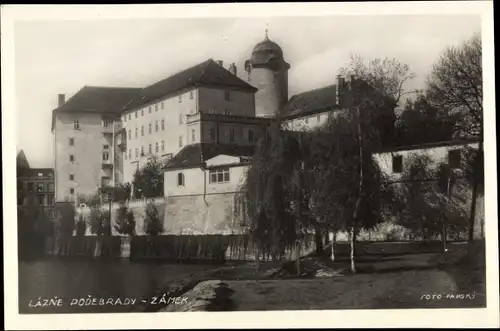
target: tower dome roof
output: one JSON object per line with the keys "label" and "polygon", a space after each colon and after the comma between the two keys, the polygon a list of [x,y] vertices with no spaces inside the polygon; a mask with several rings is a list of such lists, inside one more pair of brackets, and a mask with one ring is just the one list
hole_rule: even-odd
{"label": "tower dome roof", "polygon": [[253,48],[251,60],[252,64],[260,64],[267,63],[271,60],[283,60],[283,52],[280,46],[276,43],[270,40],[267,35],[267,29],[266,31],[266,35],[264,40],[256,44],[254,48]]}

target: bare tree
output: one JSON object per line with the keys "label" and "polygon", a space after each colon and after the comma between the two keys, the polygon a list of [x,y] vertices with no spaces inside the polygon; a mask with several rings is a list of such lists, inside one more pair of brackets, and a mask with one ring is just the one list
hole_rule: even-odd
{"label": "bare tree", "polygon": [[[475,136],[479,138],[478,154],[483,155],[483,97],[482,74],[482,46],[480,34],[476,34],[458,47],[449,47],[437,62],[427,80],[429,100],[441,109],[451,114],[458,114],[460,118],[456,127],[457,134],[461,136]],[[475,221],[476,205],[480,176],[473,176],[472,189],[472,196],[469,217],[469,230],[468,237],[469,241],[473,241],[473,230]],[[475,171],[480,172],[481,168]]]}

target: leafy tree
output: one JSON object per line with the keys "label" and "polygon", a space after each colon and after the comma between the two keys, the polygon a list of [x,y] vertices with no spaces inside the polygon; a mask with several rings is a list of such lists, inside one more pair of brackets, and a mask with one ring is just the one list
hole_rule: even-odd
{"label": "leafy tree", "polygon": [[160,234],[164,232],[163,222],[160,218],[156,205],[151,201],[147,203],[146,207],[144,224],[146,233],[151,236],[155,236]]}
{"label": "leafy tree", "polygon": [[[457,115],[460,120],[457,124],[456,130],[459,135],[466,136],[475,136],[479,138],[479,155],[483,155],[483,138],[484,134],[483,115],[483,93],[482,70],[482,43],[480,34],[476,34],[458,47],[448,47],[437,62],[427,80],[429,100],[440,108]],[[475,168],[478,173],[472,177],[472,196],[470,206],[468,239],[472,242],[476,210],[476,203],[483,169]]]}
{"label": "leafy tree", "polygon": [[400,145],[409,145],[429,143],[451,140],[454,134],[454,129],[458,119],[456,114],[449,114],[431,105],[424,95],[419,95],[415,100],[407,99],[404,110],[399,117],[397,123],[397,143]]}
{"label": "leafy tree", "polygon": [[134,215],[132,211],[128,209],[128,208],[125,204],[121,204],[117,211],[116,216],[116,224],[114,224],[114,227],[117,232],[121,234],[125,234],[130,236],[134,235],[135,231],[135,224]]}
{"label": "leafy tree", "polygon": [[164,180],[164,172],[163,174],[164,164],[158,158],[152,157],[143,167],[135,172],[133,182],[134,195],[136,198],[145,197],[152,197],[163,196],[164,192],[163,193],[164,188],[163,184]]}
{"label": "leafy tree", "polygon": [[79,236],[85,236],[86,226],[87,226],[85,221],[83,215],[79,215],[79,218],[77,223],[76,224],[76,235]]}
{"label": "leafy tree", "polygon": [[89,220],[88,220],[90,228],[91,233],[100,236],[103,234],[103,221],[102,212],[100,206],[91,206],[90,209]]}

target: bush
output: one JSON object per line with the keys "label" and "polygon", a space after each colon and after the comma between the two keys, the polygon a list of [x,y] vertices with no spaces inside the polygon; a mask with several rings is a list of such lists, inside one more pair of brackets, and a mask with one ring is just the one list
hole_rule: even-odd
{"label": "bush", "polygon": [[126,234],[131,236],[135,234],[135,225],[134,215],[132,211],[128,209],[127,205],[122,204],[117,211],[116,218],[116,224],[114,224],[114,227],[117,232],[121,234]]}
{"label": "bush", "polygon": [[163,220],[160,219],[158,211],[154,203],[155,202],[148,202],[145,213],[146,215],[144,223],[146,233],[153,236],[160,234],[164,232],[163,224]]}

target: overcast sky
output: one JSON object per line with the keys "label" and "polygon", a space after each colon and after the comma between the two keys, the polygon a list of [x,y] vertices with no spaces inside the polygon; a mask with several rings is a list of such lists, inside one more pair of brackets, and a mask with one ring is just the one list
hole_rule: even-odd
{"label": "overcast sky", "polygon": [[17,125],[17,150],[23,149],[32,167],[51,167],[53,155],[51,128],[51,110],[57,106],[57,94],[64,93],[67,99],[85,85],[144,87],[181,70],[210,58],[224,61],[224,67],[235,61],[239,75],[245,76],[243,63],[250,56],[253,46],[264,38],[264,29],[269,28],[269,38],[281,45],[286,60],[292,65],[289,74],[289,95],[332,84],[340,67],[348,63],[351,53],[360,54],[367,60],[379,57],[393,57],[409,66],[417,76],[406,88],[423,88],[425,79],[433,64],[447,46],[459,44],[481,30],[480,16],[341,16],[297,18],[181,19],[158,19],[87,21],[15,22],[15,54]]}

